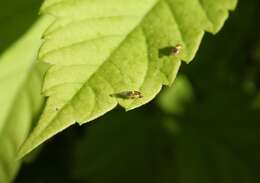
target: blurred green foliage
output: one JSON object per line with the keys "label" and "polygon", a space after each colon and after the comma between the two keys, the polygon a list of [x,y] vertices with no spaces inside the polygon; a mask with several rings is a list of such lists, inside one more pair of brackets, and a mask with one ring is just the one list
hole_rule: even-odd
{"label": "blurred green foliage", "polygon": [[173,86],[170,87],[162,91],[161,95],[158,98],[158,104],[161,109],[165,112],[169,114],[183,114],[185,111],[186,104],[187,104],[193,100],[193,90],[191,84],[188,80],[184,75],[179,75],[175,81],[174,80]]}
{"label": "blurred green foliage", "polygon": [[38,17],[38,10],[42,2],[42,0],[27,0],[23,1],[19,0],[12,0],[8,1],[2,0],[0,2],[0,28],[1,26],[0,33],[1,37],[0,44],[0,54],[8,48],[11,44],[19,39],[32,25],[36,20]]}
{"label": "blurred green foliage", "polygon": [[[259,22],[260,14],[258,8],[260,4],[258,0],[241,1],[236,11],[231,16],[221,33],[215,36],[206,35],[196,59],[190,64],[183,67],[176,85],[162,92],[158,99],[142,108],[126,113],[120,108],[97,120],[81,127],[75,126],[67,130],[48,142],[36,158],[32,162],[24,164],[15,182],[20,183],[54,183],[58,182],[69,183],[119,183],[137,182],[166,183],[170,182],[185,183],[260,183],[259,167],[260,161],[260,65],[260,26]],[[0,52],[19,36],[17,32],[12,39],[5,39],[0,46]],[[31,13],[28,25],[33,22],[34,13]],[[27,28],[21,27],[19,34],[23,33]]]}
{"label": "blurred green foliage", "polygon": [[34,121],[36,121],[42,110],[44,99],[40,94],[42,82],[43,74],[46,70],[42,64],[33,65],[36,60],[36,54],[41,43],[41,37],[42,31],[47,27],[42,27],[43,24],[34,24],[37,17],[38,19],[37,11],[42,1],[30,0],[23,1],[15,0],[10,1],[0,1],[0,84],[0,160],[0,183],[8,183],[12,181],[17,173],[22,162],[16,158],[16,152],[29,133]]}

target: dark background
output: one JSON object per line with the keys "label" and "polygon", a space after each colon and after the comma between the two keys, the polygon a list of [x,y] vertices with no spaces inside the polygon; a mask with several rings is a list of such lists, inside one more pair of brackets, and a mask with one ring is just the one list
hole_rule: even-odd
{"label": "dark background", "polygon": [[[189,65],[183,64],[175,88],[165,89],[154,101],[138,109],[126,113],[123,109],[118,108],[97,120],[82,126],[75,125],[50,140],[34,153],[32,158],[24,163],[16,179],[15,183],[54,183],[58,182],[69,183],[141,183],[145,182],[154,183],[256,183],[260,183],[260,44],[260,0],[240,0],[236,10],[230,17],[221,32],[214,36],[206,34],[195,60]],[[0,42],[0,53],[4,51],[8,46],[27,30],[37,17],[37,10],[42,1],[38,0],[28,6],[20,0],[5,2],[6,7],[0,16],[6,18],[0,19],[1,25],[4,19],[9,18],[8,27],[1,26],[1,35],[10,30],[9,35]],[[24,12],[18,17],[12,18],[11,14],[18,11]],[[11,8],[14,3],[22,4],[16,9]],[[25,20],[29,22],[19,24],[20,20]]]}

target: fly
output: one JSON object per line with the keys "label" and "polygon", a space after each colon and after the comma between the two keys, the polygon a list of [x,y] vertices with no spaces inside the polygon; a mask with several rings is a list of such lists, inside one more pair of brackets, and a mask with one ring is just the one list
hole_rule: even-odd
{"label": "fly", "polygon": [[135,99],[139,99],[144,97],[143,96],[141,92],[137,91],[123,91],[123,92],[112,94],[109,95],[112,97],[114,97],[124,99],[133,99],[131,100]]}
{"label": "fly", "polygon": [[171,53],[172,51],[172,54],[176,56],[179,55],[183,47],[181,44],[177,44],[174,48],[173,46]]}

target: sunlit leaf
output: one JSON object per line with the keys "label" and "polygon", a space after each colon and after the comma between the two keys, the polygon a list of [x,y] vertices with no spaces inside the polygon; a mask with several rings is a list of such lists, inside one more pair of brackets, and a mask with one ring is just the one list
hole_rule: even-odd
{"label": "sunlit leaf", "polygon": [[[43,90],[44,94],[49,97],[45,110],[37,126],[22,147],[20,154],[22,156],[49,138],[76,122],[83,124],[100,116],[111,110],[119,104],[128,110],[138,107],[152,100],[160,90],[162,86],[171,84],[174,80],[182,60],[190,62],[195,55],[205,31],[215,33],[221,28],[228,16],[228,11],[235,8],[236,0],[202,0],[198,1],[190,0],[112,0],[108,1],[98,0],[46,0],[42,8],[43,14],[50,14],[56,17],[56,21],[48,28],[44,34],[45,41],[40,50],[39,59],[52,65],[46,74]],[[111,94],[135,90],[141,92],[144,98],[130,100],[112,97]],[[177,45],[181,45],[180,53],[170,51]]]}

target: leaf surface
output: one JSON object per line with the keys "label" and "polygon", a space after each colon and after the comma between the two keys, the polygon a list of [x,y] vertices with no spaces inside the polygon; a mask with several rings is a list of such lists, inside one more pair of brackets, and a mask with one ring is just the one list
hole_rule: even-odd
{"label": "leaf surface", "polygon": [[[117,0],[104,1],[100,0],[46,0],[42,8],[43,14],[50,14],[56,17],[54,23],[48,28],[44,34],[45,41],[40,50],[39,57],[41,61],[52,64],[46,75],[43,90],[44,94],[49,97],[45,110],[38,124],[21,149],[20,153],[21,157],[49,138],[76,122],[83,124],[96,118],[115,108],[118,104],[129,110],[140,106],[152,100],[161,89],[162,85],[170,85],[174,80],[182,60],[190,62],[194,57],[205,31],[216,33],[222,26],[228,15],[228,11],[235,8],[236,0],[184,0],[129,0],[125,1]],[[134,90],[140,91],[144,97],[142,99],[128,100],[111,97],[111,94]],[[169,53],[169,49],[178,44],[183,46],[180,54],[174,56]]]}

